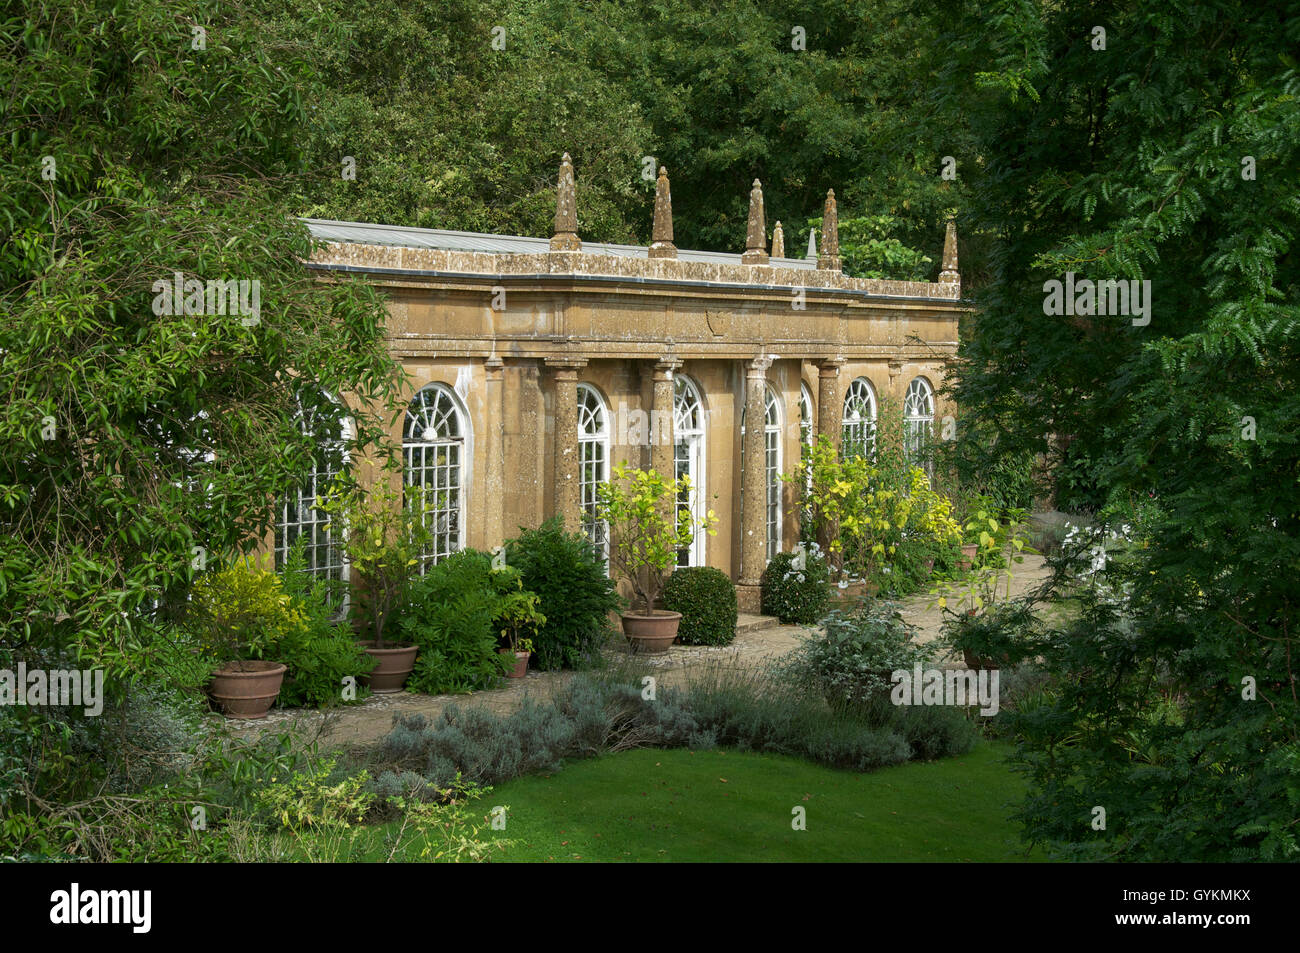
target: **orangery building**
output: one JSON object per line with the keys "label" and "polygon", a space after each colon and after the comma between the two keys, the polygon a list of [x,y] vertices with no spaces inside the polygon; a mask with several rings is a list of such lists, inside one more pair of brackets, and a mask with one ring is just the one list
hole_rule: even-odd
{"label": "orangery building", "polygon": [[[741,611],[758,612],[760,577],[769,559],[800,539],[799,482],[779,479],[797,468],[803,447],[823,433],[840,445],[868,441],[883,398],[900,408],[910,440],[922,441],[948,412],[937,393],[957,346],[960,290],[954,226],[950,223],[937,282],[854,279],[841,273],[834,193],[829,192],[819,241],[809,235],[807,257],[787,257],[780,223],[766,229],[761,185],[754,181],[744,254],[680,250],[673,243],[671,199],[666,171],[659,169],[652,241],[648,247],[583,242],[578,233],[573,167],[566,153],[560,167],[553,237],[534,238],[308,219],[311,235],[324,243],[308,265],[321,280],[360,274],[388,296],[388,344],[412,380],[408,407],[390,435],[402,447],[405,484],[436,489],[433,560],[467,546],[485,550],[557,513],[603,548],[610,542],[596,511],[596,488],[620,461],[690,478],[691,491],[679,504],[718,516],[715,535],[702,532],[679,554],[679,564],[716,566],[736,580]],[[304,534],[313,571],[339,576],[347,571],[314,500],[329,473],[317,473],[280,507],[275,541],[277,556]]]}

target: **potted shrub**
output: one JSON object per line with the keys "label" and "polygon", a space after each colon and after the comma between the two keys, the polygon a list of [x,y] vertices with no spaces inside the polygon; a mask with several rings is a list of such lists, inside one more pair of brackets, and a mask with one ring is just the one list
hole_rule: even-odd
{"label": "potted shrub", "polygon": [[676,501],[689,493],[688,479],[667,480],[653,469],[630,468],[626,462],[614,467],[614,480],[597,487],[598,517],[608,522],[611,537],[610,560],[616,570],[629,582],[634,594],[634,611],[624,612],[621,617],[624,632],[635,651],[654,654],[667,651],[675,639],[682,615],[678,612],[655,609],[667,575],[676,564],[678,550],[690,544],[695,530],[704,530],[714,536],[712,526],[718,521],[712,512],[696,521],[687,508],[677,506]]}
{"label": "potted shrub", "polygon": [[508,678],[522,678],[526,676],[533,647],[532,639],[527,638],[512,638],[510,648],[500,649],[500,654],[504,656],[512,656],[514,661],[513,668],[506,673]]}
{"label": "potted shrub", "polygon": [[422,518],[427,500],[405,500],[381,481],[368,494],[353,485],[335,485],[318,505],[330,518],[328,526],[338,524],[351,571],[349,581],[353,617],[362,636],[358,644],[377,661],[367,680],[372,693],[400,692],[413,669],[419,650],[415,644],[386,639],[387,627],[403,603],[412,579],[419,574],[422,555],[427,552],[431,538]]}
{"label": "potted shrub", "polygon": [[236,565],[202,574],[192,588],[189,616],[203,650],[220,664],[206,688],[211,698],[227,717],[239,719],[263,719],[278,696],[287,667],[274,658],[278,644],[302,628],[303,620],[290,595],[283,590],[280,577],[270,570],[258,569],[247,559]]}
{"label": "potted shrub", "polygon": [[942,629],[941,643],[955,655],[960,655],[969,669],[993,669],[1017,664],[1033,653],[1030,635],[1036,622],[1032,609],[1025,602],[1007,602],[981,611],[968,609],[957,613],[946,609]]}
{"label": "potted shrub", "polygon": [[511,566],[492,570],[495,578],[509,572],[507,578],[514,583],[503,596],[503,602],[494,621],[502,626],[501,633],[508,643],[507,647],[500,650],[502,655],[513,655],[514,668],[506,673],[509,678],[521,678],[526,675],[533,648],[532,638],[523,636],[524,631],[535,636],[539,628],[546,623],[546,616],[539,611],[539,598],[537,594],[523,589],[521,574]]}

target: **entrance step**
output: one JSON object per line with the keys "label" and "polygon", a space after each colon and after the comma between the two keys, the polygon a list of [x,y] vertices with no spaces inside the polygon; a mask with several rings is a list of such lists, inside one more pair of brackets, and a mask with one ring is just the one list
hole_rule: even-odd
{"label": "entrance step", "polygon": [[780,626],[781,624],[776,617],[754,614],[740,613],[738,617],[736,628],[737,637],[742,635]]}

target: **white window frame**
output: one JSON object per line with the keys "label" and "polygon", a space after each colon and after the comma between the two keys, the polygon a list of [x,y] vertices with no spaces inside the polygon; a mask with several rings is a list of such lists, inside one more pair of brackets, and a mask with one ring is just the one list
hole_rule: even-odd
{"label": "white window frame", "polygon": [[[425,553],[421,560],[421,571],[465,547],[468,488],[471,484],[472,432],[468,413],[461,399],[452,387],[440,382],[430,382],[419,389],[408,404],[403,427],[403,489],[411,487],[429,488],[429,474],[434,474],[434,489],[442,489],[437,485],[440,468],[447,473],[447,489],[455,492],[455,505],[437,509],[434,516],[443,524],[431,528],[435,539],[432,551]],[[450,420],[455,422],[455,433],[439,434],[435,427]],[[439,463],[436,455],[441,449],[448,452],[447,462]],[[430,451],[435,455],[433,465],[428,464]],[[449,461],[454,455],[457,459],[454,464]],[[404,497],[403,505],[411,505]],[[413,479],[418,471],[420,479]]]}
{"label": "white window frame", "polygon": [[844,398],[841,427],[841,456],[846,459],[854,447],[865,450],[868,458],[875,456],[875,434],[878,406],[874,389],[866,377],[857,377],[851,381]]}
{"label": "white window frame", "polygon": [[[307,550],[310,554],[306,571],[310,577],[346,584],[350,577],[350,566],[342,540],[338,538],[345,530],[321,529],[322,524],[330,524],[330,518],[319,511],[316,504],[332,480],[347,469],[351,462],[347,447],[352,435],[353,421],[349,415],[342,418],[339,439],[322,442],[322,448],[342,451],[337,470],[326,461],[325,466],[316,465],[304,475],[302,483],[278,502],[272,542],[275,570],[282,571],[288,554],[299,536],[310,532]],[[300,406],[297,422],[306,436],[313,436],[313,426]],[[347,586],[342,584],[338,614],[346,612],[348,601]],[[326,557],[323,565],[318,564],[314,554],[323,547]],[[296,510],[300,518],[306,511],[312,518],[290,520],[291,510]],[[317,530],[324,535],[324,543],[315,542]],[[337,405],[338,401],[326,393],[325,399]],[[291,527],[297,528],[291,540],[289,531]]]}
{"label": "white window frame", "polygon": [[604,558],[607,568],[609,557],[609,521],[597,518],[598,506],[597,488],[610,480],[611,439],[610,416],[607,403],[595,387],[586,383],[579,383],[577,387],[580,497],[583,531]]}
{"label": "white window frame", "polygon": [[[924,376],[916,376],[909,384],[904,401],[904,420],[906,447],[909,458],[915,463],[921,460],[924,450],[932,437],[935,414],[935,399],[933,386]],[[928,471],[931,465],[927,460],[925,464]]]}
{"label": "white window frame", "polygon": [[707,532],[698,528],[704,515],[704,502],[706,498],[706,414],[700,389],[688,375],[674,374],[674,478],[690,476],[691,487],[686,501],[679,497],[678,506],[686,505],[693,519],[692,543],[680,551],[678,566],[706,566]]}

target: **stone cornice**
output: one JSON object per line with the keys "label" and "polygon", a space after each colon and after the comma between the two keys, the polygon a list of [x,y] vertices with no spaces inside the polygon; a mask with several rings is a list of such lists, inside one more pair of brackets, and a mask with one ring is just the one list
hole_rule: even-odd
{"label": "stone cornice", "polygon": [[768,289],[787,293],[792,289],[804,289],[808,292],[848,293],[860,296],[914,299],[951,305],[960,303],[960,282],[915,282],[852,278],[831,270],[786,268],[778,264],[752,265],[572,252],[502,254],[331,242],[319,248],[307,265],[319,271],[339,270],[363,272],[374,276],[421,277],[502,281],[559,278],[602,281],[621,280],[648,283],[730,286],[747,289]]}

